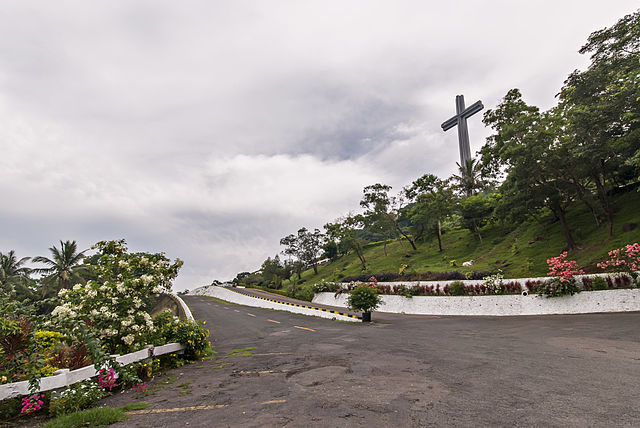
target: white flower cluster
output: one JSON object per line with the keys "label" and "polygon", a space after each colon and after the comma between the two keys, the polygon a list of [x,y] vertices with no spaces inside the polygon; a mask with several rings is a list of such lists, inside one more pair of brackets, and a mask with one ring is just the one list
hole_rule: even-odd
{"label": "white flower cluster", "polygon": [[[120,337],[123,343],[135,347],[142,346],[147,336],[154,331],[153,321],[150,315],[143,310],[144,299],[151,295],[160,293],[168,289],[182,263],[179,259],[173,264],[161,254],[149,255],[127,253],[123,241],[100,242],[95,246],[100,252],[95,269],[98,279],[89,281],[85,285],[77,284],[70,290],[61,290],[58,295],[61,303],[52,313],[54,319],[76,318],[87,321],[102,339]],[[140,271],[144,272],[141,276]]]}

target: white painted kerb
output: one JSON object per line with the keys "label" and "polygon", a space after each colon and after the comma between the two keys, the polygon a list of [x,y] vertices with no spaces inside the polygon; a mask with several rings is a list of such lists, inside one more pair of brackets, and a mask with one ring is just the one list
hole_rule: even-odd
{"label": "white painted kerb", "polygon": [[198,288],[190,292],[189,295],[198,295],[215,297],[226,301],[252,307],[256,307],[279,310],[306,315],[308,315],[343,321],[360,322],[360,320],[336,314],[311,309],[292,306],[255,298],[234,292],[222,287],[210,285]]}
{"label": "white painted kerb", "polygon": [[[383,304],[376,310],[380,312],[432,315],[476,315],[499,316],[565,314],[610,312],[621,312],[640,311],[640,289],[627,289],[592,291],[584,291],[576,295],[550,298],[536,295],[464,296],[415,296],[411,298],[394,295],[382,295]],[[348,293],[342,293],[336,297],[334,292],[324,292],[314,295],[313,303],[342,307],[347,307],[347,299]]]}

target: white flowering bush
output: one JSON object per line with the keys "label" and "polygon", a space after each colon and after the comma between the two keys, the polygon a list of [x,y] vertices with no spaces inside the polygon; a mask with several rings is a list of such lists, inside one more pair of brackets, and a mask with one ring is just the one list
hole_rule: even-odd
{"label": "white flowering bush", "polygon": [[51,416],[58,416],[82,410],[88,408],[105,396],[105,390],[98,385],[95,381],[88,380],[64,388],[60,390],[54,391],[51,395],[49,405],[49,412]]}
{"label": "white flowering bush", "polygon": [[171,290],[171,282],[176,277],[183,262],[178,259],[173,263],[162,253],[155,254],[145,253],[129,253],[124,240],[98,242],[93,248],[97,250],[96,254],[86,259],[86,264],[90,265],[92,278],[85,285],[77,284],[70,290],[61,290],[58,295],[60,304],[52,311],[53,321],[66,326],[73,325],[72,329],[90,330],[106,352],[121,354],[143,348],[154,331],[153,320],[146,310],[151,297]]}
{"label": "white flowering bush", "polygon": [[483,280],[484,286],[486,287],[489,294],[502,294],[505,289],[503,280],[505,279],[503,275],[502,270],[498,269],[497,273],[484,277]]}

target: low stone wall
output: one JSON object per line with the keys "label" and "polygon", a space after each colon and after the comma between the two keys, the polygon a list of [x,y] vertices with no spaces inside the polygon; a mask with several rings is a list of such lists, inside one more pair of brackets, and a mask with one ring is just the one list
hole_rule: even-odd
{"label": "low stone wall", "polygon": [[[383,304],[376,310],[380,312],[431,315],[475,315],[498,316],[566,314],[609,312],[621,312],[640,311],[640,289],[624,289],[593,291],[584,291],[576,295],[550,298],[544,296],[532,295],[466,296],[415,296],[411,298],[395,295],[382,295]],[[343,293],[336,296],[334,292],[325,292],[314,295],[313,303],[342,307],[347,307],[347,293]]]}
{"label": "low stone wall", "polygon": [[222,287],[210,285],[198,288],[190,292],[189,295],[198,295],[215,297],[222,300],[247,306],[278,310],[307,315],[344,321],[355,322],[361,322],[356,318],[351,317],[329,312],[325,312],[320,310],[301,307],[284,304],[257,298],[238,293]]}

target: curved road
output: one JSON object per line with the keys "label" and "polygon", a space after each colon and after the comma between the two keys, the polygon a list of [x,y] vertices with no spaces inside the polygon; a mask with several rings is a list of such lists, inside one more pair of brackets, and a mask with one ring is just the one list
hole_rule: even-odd
{"label": "curved road", "polygon": [[405,316],[373,313],[373,324],[346,323],[276,311],[221,303],[205,297],[187,296],[185,300],[197,318],[206,319],[218,358],[171,370],[149,384],[154,394],[144,398],[131,392],[111,396],[105,403],[114,406],[141,399],[152,403],[151,414],[132,414],[124,426],[282,426],[293,427],[390,426],[640,426],[640,313],[599,314],[533,317],[447,317]]}

